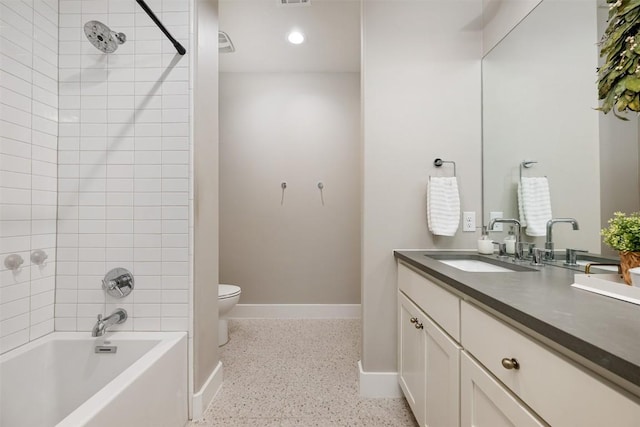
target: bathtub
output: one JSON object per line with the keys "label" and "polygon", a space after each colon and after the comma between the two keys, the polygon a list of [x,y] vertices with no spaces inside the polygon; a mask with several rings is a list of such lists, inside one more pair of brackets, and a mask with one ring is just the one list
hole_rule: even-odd
{"label": "bathtub", "polygon": [[[185,425],[188,416],[187,367],[187,335],[183,332],[113,332],[99,338],[92,338],[88,332],[56,332],[0,356],[0,427],[32,427],[127,426],[180,427]],[[101,353],[96,353],[96,345],[101,345]],[[111,347],[118,348],[114,354]]]}

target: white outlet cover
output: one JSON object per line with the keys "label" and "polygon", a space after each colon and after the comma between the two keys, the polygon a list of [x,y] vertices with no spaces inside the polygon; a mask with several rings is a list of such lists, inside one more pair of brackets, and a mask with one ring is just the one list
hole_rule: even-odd
{"label": "white outlet cover", "polygon": [[472,212],[463,212],[463,231],[466,232],[475,232],[476,230],[476,213],[471,211]]}

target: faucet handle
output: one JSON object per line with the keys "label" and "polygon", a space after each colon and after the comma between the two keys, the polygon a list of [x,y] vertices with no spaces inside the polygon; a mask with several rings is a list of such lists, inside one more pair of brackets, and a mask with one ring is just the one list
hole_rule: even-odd
{"label": "faucet handle", "polygon": [[514,259],[517,261],[521,261],[525,259],[524,253],[524,249],[525,247],[528,249],[535,245],[531,244],[533,243],[519,241],[516,246]]}
{"label": "faucet handle", "polygon": [[527,254],[527,258],[532,258],[534,254],[534,252],[537,248],[535,243],[525,242],[523,243],[527,243],[527,247],[528,249]]}
{"label": "faucet handle", "polygon": [[128,296],[134,288],[134,282],[133,275],[127,270],[123,268],[116,268],[109,271],[105,276],[102,282],[102,287],[111,297],[122,298]]}
{"label": "faucet handle", "polygon": [[516,246],[516,251],[522,254],[526,248],[528,254],[532,254],[534,247],[535,249],[535,244],[529,242],[525,242],[519,241],[517,247]]}
{"label": "faucet handle", "polygon": [[588,251],[586,250],[567,248],[565,254],[565,261],[564,265],[569,266],[577,266],[577,253],[588,253]]}
{"label": "faucet handle", "polygon": [[536,248],[533,249],[531,265],[537,266],[544,265],[543,261],[544,257],[544,255],[550,253],[548,252],[552,252],[548,249]]}
{"label": "faucet handle", "polygon": [[498,257],[506,257],[508,256],[506,250],[506,243],[496,242],[498,241],[492,241],[493,246],[494,245],[497,245],[498,249]]}

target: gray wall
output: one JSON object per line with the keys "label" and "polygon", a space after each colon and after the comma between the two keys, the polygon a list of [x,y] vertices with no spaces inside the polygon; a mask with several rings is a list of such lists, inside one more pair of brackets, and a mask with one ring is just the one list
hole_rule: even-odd
{"label": "gray wall", "polygon": [[[220,283],[231,283],[242,287],[241,303],[261,303],[270,304],[303,303],[345,304],[359,302],[360,262],[360,73],[220,73]],[[281,184],[284,180],[288,183],[282,199]],[[322,195],[316,184],[321,181],[324,185]]]}
{"label": "gray wall", "polygon": [[195,225],[194,242],[194,290],[193,295],[194,317],[193,321],[194,357],[194,391],[199,392],[219,362],[218,339],[218,161],[218,104],[212,101],[218,98],[218,46],[217,42],[218,22],[218,0],[196,0],[196,26],[195,30],[196,62],[194,85],[194,149],[195,199],[193,204]]}
{"label": "gray wall", "polygon": [[445,174],[451,171],[435,171],[432,165],[434,158],[456,161],[462,210],[476,211],[478,218],[481,210],[480,70],[481,34],[464,26],[481,16],[480,1],[426,2],[402,1],[364,1],[363,6],[363,154],[364,170],[362,293],[363,315],[363,366],[365,371],[396,371],[396,269],[392,250],[398,248],[475,248],[479,233],[463,233],[460,229],[455,237],[435,239],[428,231],[426,220],[426,183],[430,174]]}

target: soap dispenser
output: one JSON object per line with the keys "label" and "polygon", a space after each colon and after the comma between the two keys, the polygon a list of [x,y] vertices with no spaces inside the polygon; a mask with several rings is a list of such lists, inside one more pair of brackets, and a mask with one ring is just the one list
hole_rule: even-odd
{"label": "soap dispenser", "polygon": [[507,236],[504,238],[504,242],[506,247],[506,252],[511,255],[515,254],[516,250],[516,238],[514,232],[514,227],[512,226],[509,231]]}
{"label": "soap dispenser", "polygon": [[483,254],[493,254],[493,243],[488,234],[487,227],[483,225],[482,229],[482,233],[481,238],[477,241],[478,249],[478,253]]}

